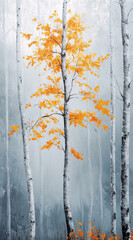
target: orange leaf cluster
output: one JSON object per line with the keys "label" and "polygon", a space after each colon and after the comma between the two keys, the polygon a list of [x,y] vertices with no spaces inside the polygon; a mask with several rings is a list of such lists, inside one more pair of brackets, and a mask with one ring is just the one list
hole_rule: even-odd
{"label": "orange leaf cluster", "polygon": [[48,149],[49,150],[53,144],[54,144],[52,140],[48,140],[50,141],[47,141],[45,145],[42,146],[41,150]]}
{"label": "orange leaf cluster", "polygon": [[82,161],[83,160],[83,156],[82,158],[83,154],[79,152],[78,152],[73,148],[71,148],[71,154],[76,158]]}
{"label": "orange leaf cluster", "polygon": [[133,231],[131,229],[131,240],[133,240]]}
{"label": "orange leaf cluster", "polygon": [[[97,231],[99,230],[96,230],[96,228],[91,221],[91,223],[90,223],[88,232],[86,233],[88,234],[84,234],[81,229],[82,224],[80,222],[76,222],[78,223],[78,228],[76,230],[76,234],[75,232],[71,232],[69,235],[70,240],[74,240],[87,238],[88,240],[92,239],[99,240],[119,240],[120,238],[120,236],[115,236],[111,235],[110,237],[107,237],[105,233],[104,234],[101,230]],[[68,238],[67,236],[66,238]]]}
{"label": "orange leaf cluster", "polygon": [[58,134],[60,136],[64,136],[64,132],[59,128],[51,128],[51,129],[48,133],[49,135],[54,134]]}
{"label": "orange leaf cluster", "polygon": [[8,136],[9,136],[15,133],[16,131],[17,133],[20,127],[20,125],[17,126],[11,126],[9,127],[13,130],[10,130],[9,134],[8,132]]}
{"label": "orange leaf cluster", "polygon": [[59,139],[56,137],[55,137],[51,140],[47,141],[45,145],[42,146],[41,150],[48,149],[48,150],[53,146],[55,146],[59,149],[61,149],[60,145],[60,141],[56,141]]}
{"label": "orange leaf cluster", "polygon": [[[28,139],[29,141],[33,140],[34,141],[43,137],[41,133],[33,129],[32,128],[33,132],[33,137]],[[30,133],[30,135],[31,135],[31,134]]]}
{"label": "orange leaf cluster", "polygon": [[96,228],[93,224],[91,221],[87,235],[87,239],[92,239],[101,240],[99,239],[103,240],[107,239],[105,240],[116,240],[120,239],[120,236],[115,236],[111,235],[110,237],[107,237],[105,233],[102,232],[102,230],[96,230]]}
{"label": "orange leaf cluster", "polygon": [[[39,37],[31,34],[21,34],[28,40],[28,46],[31,47],[31,53],[25,58],[28,63],[27,67],[32,66],[37,67],[42,65],[42,73],[38,74],[41,76],[45,73],[49,73],[37,91],[33,93],[31,97],[38,101],[35,105],[42,110],[44,116],[39,121],[34,123],[34,128],[32,128],[31,138],[28,140],[36,140],[43,137],[47,130],[48,136],[53,135],[53,139],[51,139],[42,146],[42,149],[49,149],[53,146],[55,146],[59,149],[64,149],[61,144],[61,138],[64,139],[64,131],[56,125],[62,121],[60,117],[64,117],[64,87],[62,77],[61,51],[62,41],[62,22],[56,10],[49,18],[49,22],[46,24],[39,23],[35,17],[33,20],[37,31],[39,31]],[[71,10],[68,10],[69,16],[67,24],[66,43],[66,68],[68,76],[68,80],[70,81],[70,93],[69,100],[77,96],[83,100],[92,102],[93,106],[96,111],[101,111],[102,114],[110,117],[110,113],[108,109],[109,101],[104,101],[101,99],[97,99],[97,92],[99,92],[99,86],[96,85],[93,90],[88,80],[84,75],[86,71],[94,76],[99,77],[98,72],[102,64],[109,57],[109,53],[104,56],[99,56],[95,53],[93,53],[89,50],[93,40],[84,40],[84,32],[89,31],[89,27],[84,26],[84,23],[78,14],[71,15]],[[87,128],[87,122],[94,122],[97,127],[102,126],[104,130],[108,130],[104,121],[97,116],[95,111],[84,111],[75,109],[69,113],[70,124],[76,127],[79,126]],[[78,159],[83,160],[82,153],[76,152],[73,147],[70,152]],[[31,104],[26,104],[26,108],[31,106]],[[74,93],[74,89],[78,89],[76,93]],[[54,123],[57,127],[52,127]]]}
{"label": "orange leaf cluster", "polygon": [[109,117],[111,117],[110,112],[107,108],[103,107],[105,106],[108,106],[110,101],[104,101],[102,99],[98,100],[95,100],[94,103],[96,103],[95,108],[99,111],[101,111],[104,116],[105,114]]}
{"label": "orange leaf cluster", "polygon": [[23,37],[24,37],[28,40],[30,40],[30,39],[32,35],[32,34],[21,33]]}
{"label": "orange leaf cluster", "polygon": [[25,109],[28,109],[26,108],[31,107],[31,103],[25,105]]}
{"label": "orange leaf cluster", "polygon": [[[100,77],[94,69],[98,70],[103,62],[109,57],[109,54],[103,57],[104,56],[97,57],[97,53],[92,53],[84,54],[84,52],[88,50],[91,44],[92,40],[86,41],[83,40],[83,33],[90,28],[84,26],[84,23],[79,15],[75,14],[74,16],[70,15],[69,19],[67,23],[67,42],[66,46],[67,56],[67,67],[68,73],[75,72],[79,77],[83,77],[85,71],[88,71],[95,76]],[[32,54],[27,56],[26,58],[28,62],[28,66],[30,65],[32,66],[39,63],[43,61],[45,62],[45,66],[44,71],[50,68],[53,73],[61,72],[61,55],[62,33],[62,21],[59,17],[57,12],[53,11],[55,12],[50,16],[52,23],[48,23],[44,25],[36,21],[36,18],[32,20],[36,22],[36,29],[39,30],[41,35],[39,39],[36,37],[32,37],[32,41],[28,46],[30,47],[34,45],[34,50]],[[31,34],[27,34],[23,33],[22,35],[28,40],[31,38]]]}

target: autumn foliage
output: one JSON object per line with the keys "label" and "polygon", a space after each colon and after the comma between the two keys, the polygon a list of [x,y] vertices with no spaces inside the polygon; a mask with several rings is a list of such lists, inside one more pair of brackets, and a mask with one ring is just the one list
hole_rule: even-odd
{"label": "autumn foliage", "polygon": [[20,127],[20,125],[16,126],[10,126],[10,130],[11,129],[8,135],[9,136],[16,132],[18,132],[18,131]]}
{"label": "autumn foliage", "polygon": [[[41,109],[42,117],[28,124],[30,131],[29,141],[32,140],[37,140],[41,138],[46,138],[46,143],[42,146],[41,150],[45,149],[49,149],[53,146],[55,146],[59,149],[64,151],[64,130],[61,126],[64,115],[64,96],[63,81],[61,73],[62,64],[61,57],[62,35],[62,21],[59,17],[58,13],[55,11],[49,18],[49,23],[45,24],[38,22],[36,18],[33,19],[36,29],[40,33],[35,36],[28,33],[22,33],[22,36],[28,41],[28,45],[31,50],[31,54],[23,58],[27,60],[28,63],[27,68],[31,66],[39,67],[40,72],[39,76],[42,76],[43,82],[40,86],[39,89],[32,94],[31,99],[34,99],[35,104],[33,104],[35,107]],[[83,102],[90,102],[90,108],[86,111],[82,111],[81,108],[70,108],[70,112],[69,116],[70,122],[70,126],[78,127],[79,126],[87,128],[87,124],[93,122],[97,127],[101,127],[105,130],[107,130],[106,120],[98,117],[97,112],[101,112],[101,115],[106,115],[107,117],[111,117],[108,107],[110,101],[106,101],[98,97],[99,95],[99,85],[95,84],[95,87],[90,86],[89,79],[93,76],[99,78],[98,70],[99,70],[103,62],[108,59],[109,53],[105,56],[99,56],[95,53],[92,53],[90,49],[92,42],[90,39],[84,41],[84,33],[89,33],[89,27],[84,26],[84,23],[80,15],[72,15],[70,10],[68,10],[69,17],[67,24],[67,38],[66,51],[67,55],[66,66],[70,88],[69,91],[69,97],[68,101],[76,101],[78,107],[78,101]],[[71,150],[72,155],[78,159],[83,160],[83,155],[72,147]],[[32,107],[32,103],[26,104],[26,109]],[[86,71],[89,74],[86,78]]]}
{"label": "autumn foliage", "polygon": [[[78,226],[78,229],[77,227],[76,232],[71,232],[69,236],[69,238],[70,240],[74,240],[78,239],[83,240],[81,239],[86,239],[91,240],[89,239],[102,240],[119,240],[120,238],[120,236],[115,236],[111,235],[110,237],[107,237],[105,233],[104,233],[100,230],[96,230],[96,228],[91,221],[91,224],[90,222],[88,227],[88,231],[85,235],[83,232],[81,228],[82,228],[82,224],[81,222],[77,222]],[[68,240],[68,237],[66,237],[67,238]]]}

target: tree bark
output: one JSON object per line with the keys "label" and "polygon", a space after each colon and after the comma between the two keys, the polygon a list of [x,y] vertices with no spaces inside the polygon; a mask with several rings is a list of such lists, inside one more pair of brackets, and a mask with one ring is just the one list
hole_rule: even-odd
{"label": "tree bark", "polygon": [[6,47],[7,49],[6,42],[6,31],[5,20],[6,20],[5,16],[6,4],[6,0],[4,0],[3,3],[3,35],[4,53],[4,64],[5,82],[5,86],[6,90],[5,91],[6,109],[6,128],[5,135],[6,153],[6,183],[7,201],[7,240],[10,240],[11,238],[11,207],[10,190],[10,171],[9,164],[8,147],[8,132],[9,122],[8,105],[8,67],[7,56],[7,52]]}
{"label": "tree bark", "polygon": [[88,223],[89,223],[88,227],[88,231],[92,231],[90,229],[90,223],[92,222],[92,218],[93,204],[93,186],[92,171],[92,166],[91,153],[91,149],[90,142],[91,144],[90,137],[90,127],[88,123],[87,135],[88,145],[88,155],[87,153],[88,157],[88,161],[89,175],[89,195],[90,193],[89,198],[89,204],[90,202],[89,206],[90,204],[89,210],[90,208],[89,212]]}
{"label": "tree bark", "polygon": [[16,2],[17,16],[17,23],[16,42],[16,49],[17,67],[17,71],[18,91],[18,95],[19,107],[21,123],[22,132],[23,144],[24,158],[24,162],[26,177],[28,193],[29,214],[29,240],[34,240],[35,238],[35,207],[34,202],[33,183],[32,174],[30,164],[29,156],[28,141],[26,125],[25,120],[25,115],[23,103],[22,92],[22,82],[21,63],[21,46],[20,42],[21,22],[21,5],[20,0],[17,0]]}
{"label": "tree bark", "polygon": [[128,16],[126,7],[126,0],[120,0],[121,12],[121,32],[122,36],[123,56],[123,74],[124,78],[123,89],[123,114],[122,129],[121,150],[121,219],[122,231],[123,239],[125,240],[129,240],[130,238],[130,229],[129,208],[129,149],[130,121],[130,74],[129,53],[129,43],[128,22]]}
{"label": "tree bark", "polygon": [[112,28],[112,0],[110,0],[110,19],[109,23],[110,35],[110,73],[111,91],[111,114],[114,118],[110,120],[110,129],[111,133],[110,140],[110,182],[111,200],[111,235],[112,233],[115,237],[116,235],[116,180],[115,161],[115,81],[113,75],[113,47]]}
{"label": "tree bark", "polygon": [[102,155],[101,144],[100,133],[101,132],[97,131],[98,137],[98,141],[99,155],[99,184],[100,198],[100,217],[101,227],[102,229],[103,214],[103,195],[102,180]]}
{"label": "tree bark", "polygon": [[[39,145],[39,153],[40,167],[39,172],[40,172],[39,176],[40,174],[40,214],[39,212],[40,216],[40,240],[43,240],[44,227],[43,226],[43,164],[41,150],[40,151],[41,147],[41,140],[40,138]],[[40,0],[37,0],[37,6],[38,20],[40,23]],[[42,112],[40,108],[39,111],[39,119],[42,115]],[[40,38],[40,31],[39,29],[38,34],[39,40]],[[39,82],[39,88],[41,83],[41,78]]]}
{"label": "tree bark", "polygon": [[63,81],[64,87],[64,126],[65,146],[65,154],[64,165],[63,184],[63,194],[64,210],[67,228],[67,231],[68,237],[71,232],[74,232],[74,226],[72,218],[72,214],[70,204],[70,135],[69,131],[70,127],[69,118],[69,96],[70,88],[69,79],[67,78],[66,61],[66,41],[67,21],[67,1],[65,0],[63,0],[63,17],[62,15],[63,23],[62,42],[61,56],[62,74]]}

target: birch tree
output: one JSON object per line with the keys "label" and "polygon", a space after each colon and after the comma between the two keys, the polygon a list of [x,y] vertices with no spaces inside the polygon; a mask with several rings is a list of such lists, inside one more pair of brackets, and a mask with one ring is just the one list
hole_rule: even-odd
{"label": "birch tree", "polygon": [[129,150],[130,130],[130,86],[131,82],[130,77],[130,73],[129,52],[129,42],[128,23],[127,4],[127,0],[120,0],[121,14],[121,34],[122,38],[123,58],[123,109],[122,128],[121,149],[121,222],[123,239],[126,240],[130,239],[130,228],[129,209]]}
{"label": "birch tree", "polygon": [[116,179],[115,162],[115,82],[113,74],[113,47],[112,28],[112,0],[110,0],[110,18],[109,22],[110,38],[110,75],[111,93],[111,114],[114,118],[111,118],[110,125],[110,130],[111,134],[110,139],[110,185],[111,203],[111,234],[116,235]]}
{"label": "birch tree", "polygon": [[[87,82],[88,79],[84,76],[84,72],[87,71],[92,75],[99,77],[97,72],[102,64],[108,57],[109,55],[99,57],[95,54],[89,53],[84,54],[89,48],[92,40],[86,41],[83,40],[83,32],[89,28],[84,26],[83,22],[78,14],[72,15],[70,8],[67,12],[67,2],[63,0],[63,8],[62,21],[59,16],[56,10],[49,18],[50,23],[42,24],[35,18],[32,20],[37,24],[36,28],[41,34],[40,39],[28,33],[21,33],[30,43],[27,45],[35,50],[30,52],[32,53],[25,57],[28,62],[28,66],[35,66],[43,65],[43,71],[47,73],[46,81],[43,82],[38,90],[32,94],[31,99],[35,98],[40,101],[34,105],[42,110],[42,117],[28,124],[31,130],[29,141],[35,141],[39,139],[44,138],[46,142],[42,147],[41,150],[45,149],[49,149],[54,146],[58,149],[64,151],[63,187],[63,196],[64,210],[68,237],[74,236],[74,225],[72,217],[72,213],[70,203],[70,166],[71,158],[70,154],[80,160],[83,160],[83,154],[76,151],[74,147],[70,146],[70,126],[72,125],[76,127],[79,126],[87,128],[87,122],[94,122],[98,128],[100,125],[104,130],[108,130],[103,118],[99,119],[97,115],[94,111],[101,111],[103,115],[111,117],[108,107],[110,101],[108,101],[97,98],[97,94],[100,90],[97,85],[92,89]],[[71,99],[77,99],[81,101],[92,101],[94,110],[83,111],[80,109],[71,109],[70,106]],[[32,106],[31,103],[27,103],[26,108]],[[69,18],[67,22],[67,14],[69,14]],[[49,129],[47,126],[53,126]]]}
{"label": "birch tree", "polygon": [[34,202],[33,183],[32,174],[30,164],[29,155],[28,142],[26,125],[25,118],[25,112],[23,104],[23,98],[22,87],[23,81],[22,81],[21,62],[21,46],[20,42],[21,22],[21,2],[20,0],[16,0],[17,20],[16,42],[16,53],[17,67],[17,71],[18,91],[18,95],[19,107],[21,123],[22,132],[23,146],[24,158],[24,162],[26,178],[28,194],[29,214],[29,240],[34,240],[35,238],[35,207]]}
{"label": "birch tree", "polygon": [[67,22],[67,1],[65,0],[63,0],[63,14],[62,19],[63,23],[62,27],[63,29],[62,34],[62,38],[61,57],[61,68],[63,81],[64,87],[64,124],[65,144],[65,154],[64,165],[63,184],[63,193],[64,209],[67,227],[68,237],[71,232],[74,232],[74,226],[70,204],[70,139],[69,112],[69,103],[70,83],[68,77],[67,79],[66,60],[66,42]]}
{"label": "birch tree", "polygon": [[8,104],[8,70],[7,53],[6,36],[6,16],[5,18],[6,10],[6,0],[4,0],[3,3],[3,35],[4,53],[4,65],[5,81],[5,85],[6,89],[5,93],[6,99],[6,129],[5,133],[6,153],[6,183],[7,201],[7,213],[6,211],[7,217],[6,216],[7,222],[7,239],[10,240],[11,238],[11,207],[10,190],[10,174],[9,161],[8,150],[9,152],[8,145],[8,129],[9,125]]}

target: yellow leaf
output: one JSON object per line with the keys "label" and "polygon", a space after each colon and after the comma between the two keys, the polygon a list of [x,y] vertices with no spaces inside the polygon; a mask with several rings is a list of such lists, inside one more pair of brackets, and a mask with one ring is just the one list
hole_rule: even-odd
{"label": "yellow leaf", "polygon": [[38,20],[35,18],[31,20],[34,21],[34,22]]}
{"label": "yellow leaf", "polygon": [[69,8],[68,13],[71,13],[71,9],[70,10]]}
{"label": "yellow leaf", "polygon": [[82,226],[82,223],[81,222],[77,222],[78,224],[78,225]]}
{"label": "yellow leaf", "polygon": [[96,86],[94,89],[95,92],[101,91],[99,89],[99,86]]}

